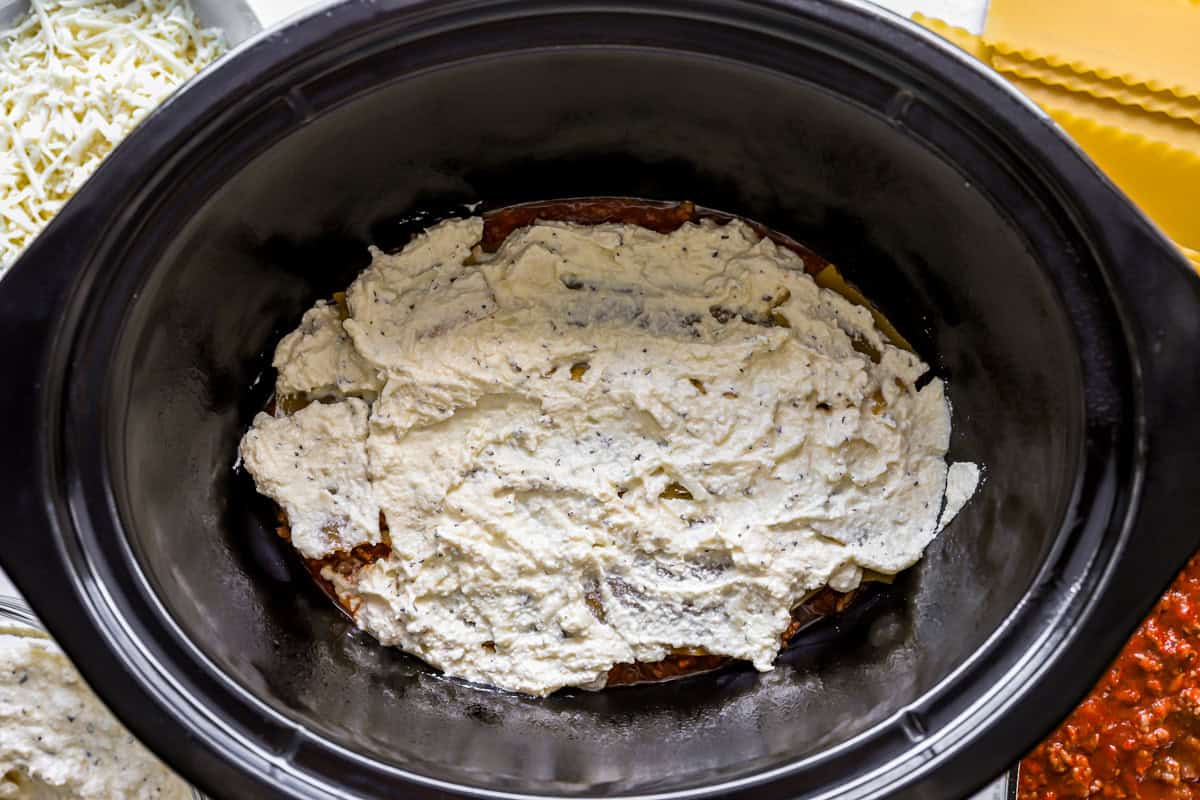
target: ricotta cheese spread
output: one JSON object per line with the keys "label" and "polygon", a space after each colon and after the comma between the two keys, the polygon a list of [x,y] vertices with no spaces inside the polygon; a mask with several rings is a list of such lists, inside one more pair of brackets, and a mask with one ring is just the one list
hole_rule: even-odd
{"label": "ricotta cheese spread", "polygon": [[[616,664],[658,661],[677,653],[722,654],[771,670],[794,606],[823,585],[847,592],[869,572],[893,574],[914,564],[940,528],[947,489],[950,412],[940,379],[918,383],[929,367],[882,336],[869,310],[813,283],[800,256],[762,237],[745,223],[689,222],[668,235],[621,224],[538,223],[513,231],[494,254],[478,248],[484,222],[474,218],[447,221],[415,237],[398,255],[379,252],[346,293],[346,312],[320,302],[277,350],[278,394],[311,402],[299,412],[257,415],[240,452],[259,489],[288,513],[294,544],[307,559],[335,557],[359,545],[386,543],[390,552],[347,570],[328,565],[322,573],[362,629],[455,677],[540,696],[568,686],[600,688]],[[971,494],[978,471],[956,467],[955,503]]]}
{"label": "ricotta cheese spread", "polygon": [[0,630],[0,798],[31,800],[185,800],[193,796],[189,787],[136,741],[90,691],[63,653],[47,638],[14,630]]}

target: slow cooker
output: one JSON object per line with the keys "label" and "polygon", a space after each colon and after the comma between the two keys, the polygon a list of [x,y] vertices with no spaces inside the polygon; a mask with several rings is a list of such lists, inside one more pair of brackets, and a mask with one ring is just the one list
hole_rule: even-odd
{"label": "slow cooker", "polygon": [[[799,798],[961,798],[1011,764],[1072,707],[1200,541],[1200,282],[1165,239],[1032,104],[948,44],[864,4],[810,0],[345,0],[255,38],[168,102],[121,145],[0,283],[0,360],[9,390],[2,395],[4,567],[98,693],[140,738],[204,791],[228,798],[585,796]],[[354,631],[288,555],[250,481],[234,467],[237,441],[270,392],[272,347],[312,301],[345,286],[368,261],[367,244],[400,242],[416,225],[464,207],[602,194],[688,201],[757,220],[814,248],[878,305],[949,384],[955,425],[950,457],[985,465],[982,488],[916,567],[842,616],[810,628],[768,674],[737,667],[677,682],[534,699],[452,681]]]}

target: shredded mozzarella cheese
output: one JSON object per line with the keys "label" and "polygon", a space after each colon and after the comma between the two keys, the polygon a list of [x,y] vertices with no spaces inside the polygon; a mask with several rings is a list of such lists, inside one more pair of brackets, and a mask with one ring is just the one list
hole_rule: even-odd
{"label": "shredded mozzarella cheese", "polygon": [[0,271],[1,275],[140,119],[179,86],[224,52],[225,44],[219,30],[202,28],[185,0],[33,0],[30,12],[0,33]]}

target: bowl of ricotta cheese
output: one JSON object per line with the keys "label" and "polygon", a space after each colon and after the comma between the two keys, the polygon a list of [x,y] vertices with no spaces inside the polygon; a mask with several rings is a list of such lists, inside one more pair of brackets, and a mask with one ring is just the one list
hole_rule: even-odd
{"label": "bowl of ricotta cheese", "polygon": [[[98,168],[0,282],[0,417],[6,421],[3,567],[104,702],[175,771],[213,797],[963,798],[1014,763],[1078,701],[1196,546],[1200,429],[1190,406],[1200,389],[1200,283],[1180,255],[1045,117],[998,78],[918,27],[856,2],[788,1],[385,0],[331,4],[240,47],[147,119]],[[584,198],[651,204],[657,216],[554,214],[545,203]]]}
{"label": "bowl of ricotta cheese", "polygon": [[0,594],[0,744],[0,796],[18,798],[162,798],[166,800],[205,800],[147,751],[101,704],[21,599]]}

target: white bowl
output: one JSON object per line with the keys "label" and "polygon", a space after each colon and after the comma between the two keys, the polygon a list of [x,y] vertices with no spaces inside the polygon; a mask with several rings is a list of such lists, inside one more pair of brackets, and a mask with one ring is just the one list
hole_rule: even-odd
{"label": "white bowl", "polygon": [[[245,0],[191,0],[191,4],[203,26],[219,28],[224,32],[228,46],[232,49],[261,30],[261,24],[253,10]],[[30,0],[0,0],[0,30],[28,11],[30,7]]]}
{"label": "white bowl", "polygon": [[[27,629],[35,635],[43,635],[50,638],[48,633],[28,605],[18,596],[0,594],[0,634],[11,628]],[[190,787],[192,794],[193,800],[210,800],[194,787]]]}

